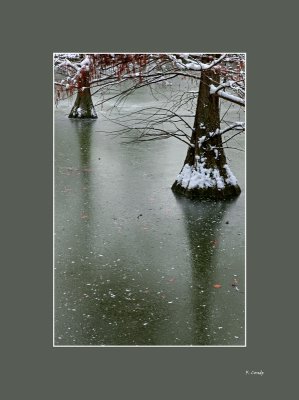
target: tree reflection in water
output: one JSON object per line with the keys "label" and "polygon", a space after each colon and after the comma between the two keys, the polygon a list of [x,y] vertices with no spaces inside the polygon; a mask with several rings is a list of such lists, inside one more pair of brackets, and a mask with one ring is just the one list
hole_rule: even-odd
{"label": "tree reflection in water", "polygon": [[[240,301],[240,297],[241,293],[235,293],[229,282],[231,277],[221,259],[223,257],[221,251],[223,236],[222,227],[225,223],[224,218],[230,208],[237,200],[215,202],[209,201],[190,200],[176,195],[175,197],[181,208],[185,217],[185,224],[190,246],[190,258],[192,266],[192,293],[191,295],[193,327],[192,332],[192,343],[199,345],[229,345],[234,344],[239,337],[232,335],[233,327],[233,323],[236,316],[235,309],[231,307],[234,301]],[[227,254],[224,259],[228,261]]]}

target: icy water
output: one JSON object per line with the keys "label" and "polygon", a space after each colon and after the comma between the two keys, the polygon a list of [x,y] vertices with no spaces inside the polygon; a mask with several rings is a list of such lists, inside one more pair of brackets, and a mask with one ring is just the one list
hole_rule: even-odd
{"label": "icy water", "polygon": [[[181,168],[187,151],[186,146],[175,139],[137,144],[124,145],[122,138],[100,132],[111,128],[100,112],[98,120],[90,121],[71,120],[66,117],[73,103],[64,100],[55,111],[55,186],[54,329],[54,345],[140,345],[144,346],[220,345],[245,345],[245,214],[244,153],[236,150],[228,150],[229,165],[239,181],[242,193],[237,200],[226,202],[201,202],[176,196],[170,188]],[[141,104],[145,106],[158,103],[145,89],[132,96],[125,106],[129,110]],[[238,119],[237,106],[229,110],[231,120]],[[244,137],[239,137],[236,144],[244,149]],[[238,287],[232,286],[237,278]]]}

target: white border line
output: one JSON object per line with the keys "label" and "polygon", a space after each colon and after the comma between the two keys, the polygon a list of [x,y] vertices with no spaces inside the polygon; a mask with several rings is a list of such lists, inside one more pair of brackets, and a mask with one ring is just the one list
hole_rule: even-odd
{"label": "white border line", "polygon": [[[54,106],[55,100],[54,95],[55,97],[55,73],[54,68],[53,66],[52,83],[53,96],[52,103],[52,110],[53,116],[52,120],[53,126],[53,133],[52,144],[53,148],[52,163],[53,185],[53,229],[53,254],[52,258],[53,280],[52,284],[53,286],[52,290],[53,292],[53,305],[52,303],[53,311],[52,309],[53,317],[53,347],[56,347],[55,342],[55,110]],[[52,55],[52,64],[54,64],[54,52]]]}
{"label": "white border line", "polygon": [[244,198],[245,204],[244,223],[245,227],[245,239],[244,243],[245,249],[244,248],[245,274],[245,328],[245,346],[243,347],[247,347],[247,53],[245,53],[245,88],[246,86],[245,93],[245,183],[244,181],[245,189],[245,200]]}

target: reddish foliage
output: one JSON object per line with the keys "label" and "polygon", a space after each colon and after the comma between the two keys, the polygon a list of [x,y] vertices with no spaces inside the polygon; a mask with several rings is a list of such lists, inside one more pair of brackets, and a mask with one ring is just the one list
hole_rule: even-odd
{"label": "reddish foliage", "polygon": [[[108,69],[112,68],[115,78],[120,81],[124,75],[131,78],[136,78],[137,82],[142,83],[145,78],[144,70],[150,60],[154,59],[158,70],[166,62],[172,62],[175,69],[177,68],[176,63],[172,61],[168,54],[138,54],[119,54],[106,54],[108,53],[94,54],[86,54],[89,58],[89,62],[88,67],[85,66],[80,69],[80,71],[74,74],[74,71],[70,65],[66,63],[63,67],[64,72],[70,77],[67,85],[62,85],[56,93],[56,99],[57,101],[64,96],[60,95],[64,92],[66,96],[73,94],[76,89],[89,86],[91,80],[95,80],[107,76]],[[227,80],[237,81],[242,81],[244,78],[245,64],[242,58],[234,57],[230,57],[212,68],[215,74],[219,74]],[[213,55],[202,55],[204,62],[211,62],[215,59]],[[182,55],[176,55],[178,58]],[[196,59],[197,55],[192,57]]]}

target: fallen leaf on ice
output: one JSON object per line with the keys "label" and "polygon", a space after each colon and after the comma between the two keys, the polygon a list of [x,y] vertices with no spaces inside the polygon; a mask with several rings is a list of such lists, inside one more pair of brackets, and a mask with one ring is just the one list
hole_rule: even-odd
{"label": "fallen leaf on ice", "polygon": [[221,286],[223,285],[216,283],[218,284],[214,284],[213,287],[218,289],[219,288],[223,287]]}

